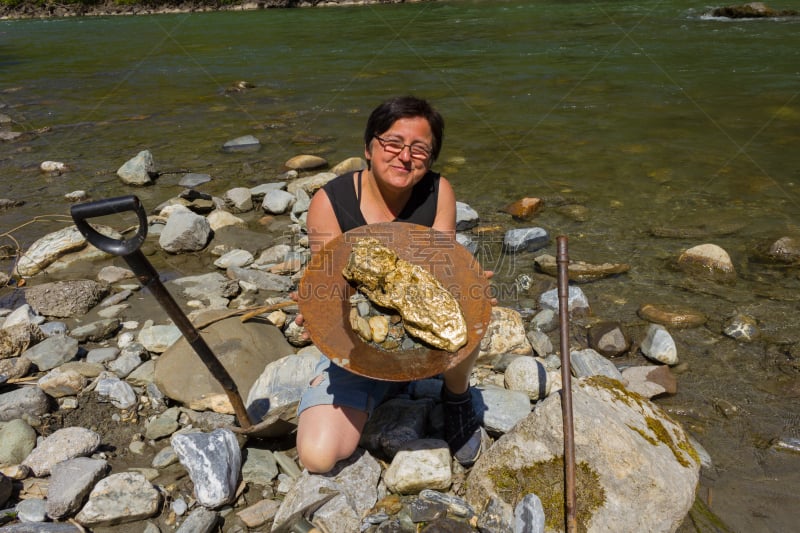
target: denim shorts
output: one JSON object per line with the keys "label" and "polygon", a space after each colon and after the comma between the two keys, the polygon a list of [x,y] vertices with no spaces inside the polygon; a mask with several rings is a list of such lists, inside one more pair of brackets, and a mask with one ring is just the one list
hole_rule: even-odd
{"label": "denim shorts", "polygon": [[321,376],[319,383],[309,384],[303,392],[298,408],[298,415],[307,408],[319,405],[330,405],[353,408],[370,414],[386,398],[403,390],[407,384],[380,380],[364,377],[348,371],[334,364],[327,357],[322,356],[316,367],[311,383],[313,383]]}

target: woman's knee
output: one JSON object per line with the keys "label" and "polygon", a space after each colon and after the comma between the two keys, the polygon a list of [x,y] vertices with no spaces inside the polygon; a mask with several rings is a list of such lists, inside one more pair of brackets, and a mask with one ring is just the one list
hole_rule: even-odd
{"label": "woman's knee", "polygon": [[303,412],[300,417],[296,443],[299,458],[304,467],[314,473],[324,473],[330,471],[338,461],[349,457],[357,448],[360,438],[361,431],[367,415],[356,412],[351,414],[348,408],[342,409],[330,406],[320,406]]}
{"label": "woman's knee", "polygon": [[297,447],[298,457],[300,462],[309,472],[314,473],[321,474],[329,472],[339,460],[338,455],[331,447],[326,448],[315,443],[302,443],[298,440]]}

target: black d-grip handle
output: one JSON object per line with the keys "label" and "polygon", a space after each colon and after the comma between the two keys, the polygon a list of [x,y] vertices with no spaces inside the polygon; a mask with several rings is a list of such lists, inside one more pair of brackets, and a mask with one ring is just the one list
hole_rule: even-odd
{"label": "black d-grip handle", "polygon": [[[71,215],[78,229],[91,244],[102,251],[119,256],[126,256],[138,250],[147,236],[148,223],[146,214],[140,200],[135,195],[129,195],[79,204],[71,206]],[[139,221],[138,232],[131,238],[126,240],[122,239],[114,239],[98,232],[88,223],[87,219],[125,212],[132,211],[136,213]]]}

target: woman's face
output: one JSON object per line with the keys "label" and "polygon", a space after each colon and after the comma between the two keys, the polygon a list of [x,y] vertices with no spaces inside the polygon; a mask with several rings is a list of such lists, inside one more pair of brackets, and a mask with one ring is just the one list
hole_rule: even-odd
{"label": "woman's face", "polygon": [[371,140],[365,151],[366,158],[371,161],[371,170],[374,177],[384,186],[398,191],[409,189],[419,182],[428,170],[431,159],[430,154],[433,143],[433,135],[428,121],[423,117],[400,118],[393,123],[391,127]]}

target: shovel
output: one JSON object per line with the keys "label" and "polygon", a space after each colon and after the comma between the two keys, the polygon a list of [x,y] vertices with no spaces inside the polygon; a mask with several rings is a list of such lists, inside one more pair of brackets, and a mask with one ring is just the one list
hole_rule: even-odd
{"label": "shovel", "polygon": [[[223,388],[232,406],[241,427],[241,433],[249,433],[253,427],[235,382],[194,326],[161,282],[155,269],[141,251],[140,247],[147,235],[148,221],[142,205],[138,197],[130,195],[74,205],[71,209],[71,215],[78,229],[90,243],[100,250],[123,258],[130,267],[142,285],[149,289],[213,376]],[[137,232],[132,238],[125,240],[112,238],[98,232],[88,223],[87,219],[126,212],[131,211],[137,215],[139,224]]]}

